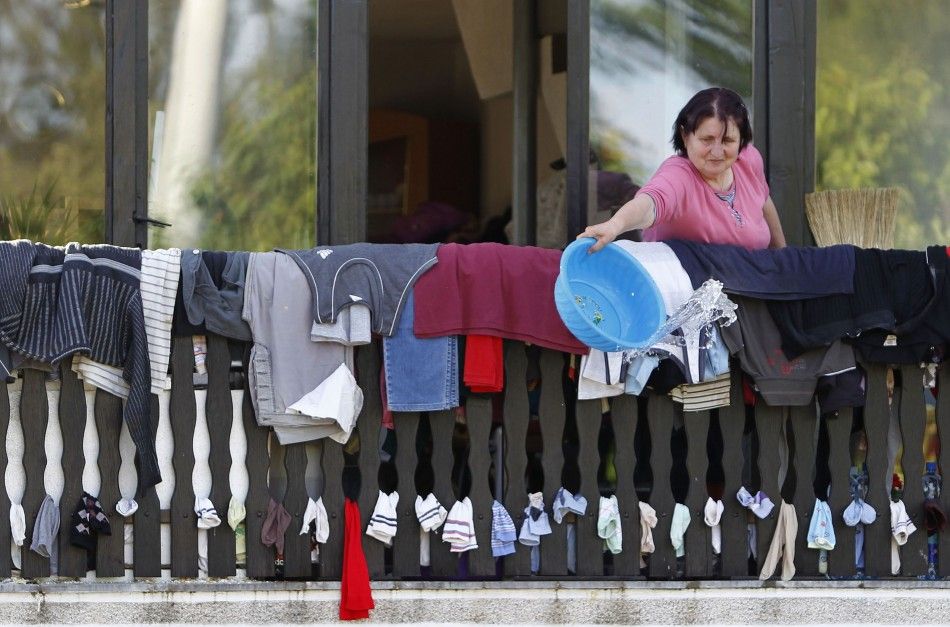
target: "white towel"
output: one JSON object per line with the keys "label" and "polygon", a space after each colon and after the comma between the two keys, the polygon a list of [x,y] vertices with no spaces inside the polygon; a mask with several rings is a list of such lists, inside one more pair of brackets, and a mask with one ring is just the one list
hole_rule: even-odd
{"label": "white towel", "polygon": [[326,543],[329,533],[329,526],[328,515],[321,497],[315,501],[309,497],[305,512],[304,512],[302,524],[299,535],[303,535],[310,532],[311,523],[314,523],[315,529],[315,539],[317,543]]}
{"label": "white towel", "polygon": [[210,529],[218,526],[221,522],[220,518],[212,502],[207,498],[196,498],[194,509],[197,516],[197,527],[200,529]]}
{"label": "white towel", "polygon": [[475,536],[472,505],[470,499],[466,497],[452,506],[446,518],[443,528],[442,540],[450,544],[450,551],[456,553],[464,552],[478,548],[477,541]]}
{"label": "white towel", "polygon": [[620,378],[624,354],[620,352],[612,352],[606,353],[596,349],[591,349],[590,353],[582,357],[579,371],[578,386],[578,400],[585,400],[623,395],[625,384]]}
{"label": "white towel", "polygon": [[132,516],[138,509],[138,504],[133,498],[123,498],[118,501],[115,507],[117,512],[124,517]]}
{"label": "white towel", "polygon": [[392,539],[397,531],[397,519],[396,508],[399,497],[396,491],[389,494],[379,491],[378,499],[367,528],[366,534],[378,540],[387,546],[392,546]]}
{"label": "white towel", "polygon": [[345,445],[349,438],[363,404],[363,394],[351,372],[344,362],[335,371],[315,388],[288,407],[288,411],[293,411],[316,419],[331,419],[337,423],[339,431],[328,436],[335,441]]}
{"label": "white towel", "polygon": [[915,525],[911,520],[906,512],[906,508],[902,500],[890,503],[892,539],[892,553],[891,574],[895,575],[899,574],[901,564],[899,547],[905,545],[909,538],[917,529]]}
{"label": "white towel", "polygon": [[711,530],[711,543],[714,554],[721,554],[721,526],[720,522],[724,509],[724,503],[720,500],[714,500],[709,496],[704,509],[704,521]]}
{"label": "white towel", "polygon": [[415,502],[415,511],[421,528],[426,532],[436,531],[444,522],[448,514],[447,510],[438,501],[434,494],[430,493],[425,499],[417,495]]}

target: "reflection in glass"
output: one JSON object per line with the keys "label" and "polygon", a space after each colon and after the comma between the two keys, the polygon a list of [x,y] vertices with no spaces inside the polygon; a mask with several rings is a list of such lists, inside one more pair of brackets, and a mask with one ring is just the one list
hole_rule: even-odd
{"label": "reflection in glass", "polygon": [[670,140],[672,125],[677,113],[694,93],[709,86],[724,86],[737,91],[751,108],[752,76],[752,0],[591,0],[590,130],[591,149],[601,169],[628,174],[636,184],[642,185],[672,151]]}
{"label": "reflection in glass", "polygon": [[313,244],[316,176],[316,0],[154,0],[149,4],[149,86],[151,142],[150,149],[149,216],[173,224],[170,228],[152,231],[150,244],[220,249],[268,250],[274,247],[307,247]]}
{"label": "reflection in glass", "polygon": [[72,8],[60,2],[30,2],[0,0],[0,239],[23,237],[58,245],[73,240],[90,243],[103,240],[105,144],[105,40],[103,3]]}
{"label": "reflection in glass", "polygon": [[950,63],[950,16],[945,2],[925,1],[909,3],[895,3],[882,0],[824,0],[818,4],[817,87],[816,120],[816,188],[821,189],[843,189],[873,187],[898,187],[904,189],[904,202],[896,216],[894,247],[913,249],[950,241],[950,116]]}

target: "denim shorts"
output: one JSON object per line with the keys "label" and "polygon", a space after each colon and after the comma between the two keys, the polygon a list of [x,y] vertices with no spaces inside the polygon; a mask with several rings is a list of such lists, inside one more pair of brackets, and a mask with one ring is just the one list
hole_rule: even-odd
{"label": "denim shorts", "polygon": [[435,411],[453,408],[459,406],[459,375],[458,342],[456,336],[429,338],[417,338],[413,333],[414,310],[414,298],[411,290],[393,334],[383,339],[383,354],[388,407],[393,411],[413,412],[420,411]]}

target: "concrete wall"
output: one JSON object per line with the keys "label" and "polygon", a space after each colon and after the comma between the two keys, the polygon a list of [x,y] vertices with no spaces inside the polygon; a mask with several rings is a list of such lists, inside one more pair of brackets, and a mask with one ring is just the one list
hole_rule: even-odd
{"label": "concrete wall", "polygon": [[[950,596],[946,582],[766,582],[539,582],[492,583],[458,582],[374,582],[375,609],[369,619],[377,623],[515,623],[592,624],[820,623],[933,624],[950,622]],[[39,584],[3,584],[0,588],[0,623],[72,622],[121,623],[310,623],[337,622],[340,584],[320,583],[233,583]]]}

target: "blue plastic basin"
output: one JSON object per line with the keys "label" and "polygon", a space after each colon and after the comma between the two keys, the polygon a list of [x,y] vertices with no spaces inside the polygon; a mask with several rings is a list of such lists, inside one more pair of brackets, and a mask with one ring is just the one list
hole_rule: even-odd
{"label": "blue plastic basin", "polygon": [[587,254],[594,241],[591,237],[573,241],[562,254],[559,275],[555,284],[555,303],[565,325],[581,342],[593,348],[608,352],[644,348],[666,318],[666,311],[657,286],[645,268],[630,254],[612,243],[595,254]]}

